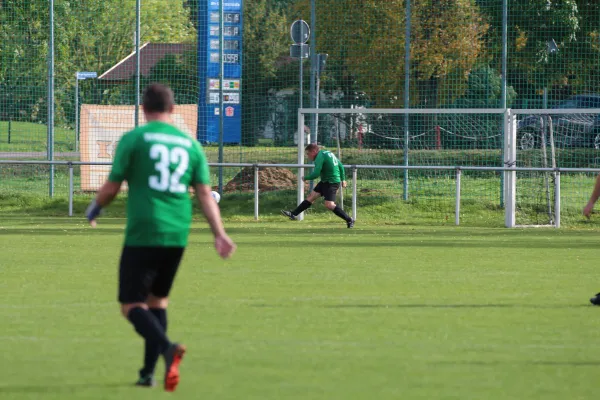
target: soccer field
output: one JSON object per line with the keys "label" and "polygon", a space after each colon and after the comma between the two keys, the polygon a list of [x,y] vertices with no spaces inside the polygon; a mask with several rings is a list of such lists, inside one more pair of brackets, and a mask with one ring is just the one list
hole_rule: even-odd
{"label": "soccer field", "polygon": [[[204,223],[196,222],[172,296],[169,314],[169,337],[189,346],[182,367],[182,382],[174,396],[180,399],[586,399],[597,397],[600,360],[600,309],[592,307],[587,299],[600,290],[597,268],[600,240],[599,229],[544,230],[360,225],[349,231],[340,221],[326,221],[317,216],[302,222],[227,223],[230,233],[239,246],[232,260],[221,261],[213,251],[210,233]],[[166,396],[161,387],[146,389],[132,387],[142,362],[143,342],[121,317],[116,300],[116,274],[124,220],[104,218],[97,230],[88,229],[81,219],[17,217],[0,219],[2,277],[0,284],[3,301],[0,305],[1,399],[158,399]]]}

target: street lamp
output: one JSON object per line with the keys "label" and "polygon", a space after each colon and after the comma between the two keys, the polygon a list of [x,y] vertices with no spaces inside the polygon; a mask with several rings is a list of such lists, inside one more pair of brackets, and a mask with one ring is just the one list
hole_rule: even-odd
{"label": "street lamp", "polygon": [[[324,70],[326,65],[326,61],[328,57],[328,54],[320,53],[317,56],[317,65],[318,69],[317,69],[316,92],[316,103],[315,108],[319,109],[320,87],[321,75]],[[314,138],[314,142],[318,144],[318,130],[319,114],[316,114]]]}
{"label": "street lamp", "polygon": [[[559,51],[559,49],[554,39],[551,39],[547,41],[547,51],[549,56],[555,54]],[[548,98],[547,83],[546,81],[545,83],[543,93],[543,109],[547,108],[548,104]],[[548,64],[549,60],[550,59],[546,59],[546,64]],[[546,66],[546,73],[548,68]],[[545,78],[547,82],[547,77],[547,75]]]}
{"label": "street lamp", "polygon": [[79,80],[93,79],[97,77],[97,72],[76,72],[75,97],[75,152],[79,151]]}

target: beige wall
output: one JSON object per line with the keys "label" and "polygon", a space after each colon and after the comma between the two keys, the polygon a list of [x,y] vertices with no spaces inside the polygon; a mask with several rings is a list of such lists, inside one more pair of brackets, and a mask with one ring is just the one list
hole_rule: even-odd
{"label": "beige wall", "polygon": [[[82,105],[80,117],[80,161],[85,162],[112,162],[117,144],[124,133],[134,128],[135,106]],[[104,183],[110,171],[110,166],[96,165],[89,166],[81,165],[81,191],[95,191]],[[191,136],[196,138],[197,116],[197,105],[177,105],[172,117],[174,125]],[[139,125],[144,125],[146,121],[140,106],[140,118]]]}

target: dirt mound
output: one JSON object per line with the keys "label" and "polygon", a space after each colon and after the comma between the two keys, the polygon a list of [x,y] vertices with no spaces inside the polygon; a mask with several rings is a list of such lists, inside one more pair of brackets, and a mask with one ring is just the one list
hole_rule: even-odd
{"label": "dirt mound", "polygon": [[[297,175],[287,169],[278,167],[259,169],[258,177],[259,185],[259,191],[288,190],[297,188]],[[228,182],[224,188],[224,192],[250,191],[254,190],[254,167],[244,167],[232,180]]]}

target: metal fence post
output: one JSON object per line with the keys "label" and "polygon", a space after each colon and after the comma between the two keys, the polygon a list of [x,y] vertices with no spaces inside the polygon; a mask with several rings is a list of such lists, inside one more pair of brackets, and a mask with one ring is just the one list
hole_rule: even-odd
{"label": "metal fence post", "polygon": [[141,57],[140,53],[141,19],[141,0],[136,0],[136,18],[135,41],[135,81],[136,93],[135,95],[134,126],[138,128],[139,122],[139,110],[141,101],[140,100],[140,89],[141,91],[140,83]]}
{"label": "metal fence post", "polygon": [[79,81],[78,74],[76,71],[75,82],[75,151],[78,152],[79,150],[79,129],[80,131],[79,124]]}
{"label": "metal fence post", "polygon": [[[55,99],[54,80],[55,68],[54,64],[55,60],[54,37],[54,0],[50,0],[49,5],[49,20],[50,29],[49,27],[48,60],[48,82],[47,105],[48,116],[47,117],[47,161],[54,161],[54,135]],[[49,197],[52,198],[54,194],[54,180],[55,168],[54,164],[49,164]]]}
{"label": "metal fence post", "polygon": [[561,175],[560,171],[555,171],[555,206],[554,213],[555,211],[554,219],[556,228],[560,228],[561,220],[560,216],[561,214]]}
{"label": "metal fence post", "polygon": [[73,194],[74,190],[73,175],[73,166],[72,162],[68,162],[69,176],[69,183],[68,206],[69,212],[68,214],[70,217],[73,216]]}
{"label": "metal fence post", "polygon": [[[298,165],[304,165],[304,127],[305,115],[303,114],[301,108],[298,111],[297,143],[298,141]],[[304,167],[299,167],[297,176],[298,182],[297,205],[301,204],[304,200],[304,183],[303,179],[304,175]],[[297,216],[297,220],[304,220],[304,213],[302,213]]]}
{"label": "metal fence post", "polygon": [[457,167],[456,172],[456,194],[455,215],[455,224],[457,227],[460,223],[460,216],[461,194],[461,175],[462,175],[460,167]]}
{"label": "metal fence post", "polygon": [[259,167],[255,165],[254,168],[254,219],[258,221],[259,217]]}
{"label": "metal fence post", "polygon": [[[410,65],[411,29],[411,0],[406,0],[406,16],[405,39],[405,49],[404,60],[405,64],[404,91],[404,109],[410,109]],[[404,135],[403,158],[403,162],[405,166],[409,166],[409,142],[410,138],[409,115],[407,112],[404,116]],[[403,169],[403,197],[404,201],[408,201],[409,195],[409,190],[408,179],[409,181],[408,169]]]}
{"label": "metal fence post", "polygon": [[[510,109],[506,109],[504,117],[504,129],[505,133],[504,142],[504,166],[510,168],[516,168],[516,114]],[[516,187],[516,171],[508,171],[504,170],[504,194],[505,208],[505,226],[509,228],[514,228],[516,223],[515,219]]]}
{"label": "metal fence post", "polygon": [[356,165],[353,165],[352,168],[352,217],[355,221],[357,217],[357,169]]}

